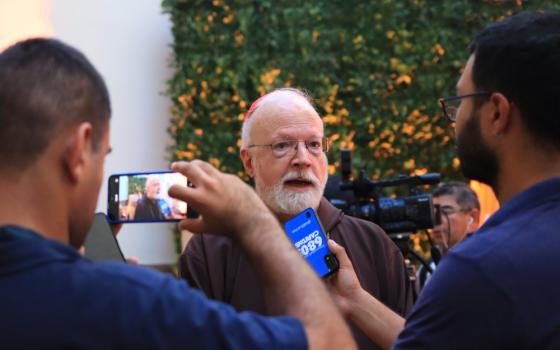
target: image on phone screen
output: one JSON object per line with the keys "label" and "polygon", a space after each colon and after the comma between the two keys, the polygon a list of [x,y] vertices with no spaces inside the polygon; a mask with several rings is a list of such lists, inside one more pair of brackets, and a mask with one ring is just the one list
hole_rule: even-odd
{"label": "image on phone screen", "polygon": [[182,174],[169,171],[154,172],[119,174],[111,175],[109,179],[108,189],[108,217],[110,222],[116,223],[178,221],[186,218],[187,206],[185,202],[172,198],[168,196],[168,190],[172,185],[177,184],[187,186],[187,178]]}
{"label": "image on phone screen", "polygon": [[334,255],[329,251],[327,244],[327,238],[324,230],[315,212],[312,208],[308,208],[284,224],[285,231],[292,242],[301,254],[321,277],[325,277],[330,275],[337,271],[339,267],[338,261]]}

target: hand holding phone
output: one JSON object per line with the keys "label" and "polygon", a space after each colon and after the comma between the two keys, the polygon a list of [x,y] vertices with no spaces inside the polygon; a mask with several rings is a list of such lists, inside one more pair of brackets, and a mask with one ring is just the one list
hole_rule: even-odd
{"label": "hand holding phone", "polygon": [[314,209],[308,208],[284,224],[284,226],[289,238],[301,254],[315,270],[320,277],[326,277],[338,271],[339,265],[338,261],[334,255],[329,251],[327,244],[328,241],[321,224]]}
{"label": "hand holding phone", "polygon": [[329,240],[328,243],[329,250],[336,255],[340,266],[338,272],[326,281],[332,296],[343,315],[349,316],[351,311],[351,305],[358,305],[359,303],[360,293],[364,291],[344,247],[340,245],[333,240]]}
{"label": "hand holding phone", "polygon": [[150,222],[180,221],[186,217],[187,207],[186,203],[168,196],[168,188],[175,184],[186,186],[188,182],[186,177],[178,173],[170,171],[158,171],[156,172],[143,172],[137,173],[117,174],[110,176],[109,180],[108,203],[108,218],[111,223]]}

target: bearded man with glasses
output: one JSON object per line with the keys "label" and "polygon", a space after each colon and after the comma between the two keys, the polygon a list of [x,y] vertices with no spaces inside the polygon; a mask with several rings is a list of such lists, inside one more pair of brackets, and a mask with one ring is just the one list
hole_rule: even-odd
{"label": "bearded man with glasses", "polygon": [[[287,221],[308,207],[315,208],[328,236],[347,249],[362,286],[366,291],[380,300],[397,314],[406,315],[412,306],[413,287],[410,282],[401,252],[380,227],[370,222],[347,216],[328,202],[322,195],[328,178],[326,152],[330,143],[324,135],[323,122],[305,93],[297,89],[283,88],[265,95],[253,103],[246,116],[242,131],[242,142],[240,156],[247,173],[254,180],[257,193],[281,222]],[[208,235],[197,235],[190,241],[181,258],[181,274],[193,286],[200,288],[208,297],[229,303],[237,309],[266,313],[273,309],[275,305],[265,305],[263,295],[264,286],[260,285],[253,269],[237,245],[229,239]],[[356,341],[360,349],[377,349],[374,343],[356,327],[350,323]]]}

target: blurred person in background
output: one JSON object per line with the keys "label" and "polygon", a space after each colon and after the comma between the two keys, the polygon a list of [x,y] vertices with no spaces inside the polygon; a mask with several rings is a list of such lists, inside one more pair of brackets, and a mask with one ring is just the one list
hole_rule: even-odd
{"label": "blurred person in background", "polygon": [[439,206],[440,218],[440,223],[433,228],[431,236],[432,241],[438,251],[432,251],[437,257],[432,259],[429,263],[432,271],[429,271],[425,266],[421,266],[417,272],[417,288],[421,289],[430,277],[442,256],[446,255],[448,250],[463,240],[463,239],[477,230],[479,226],[480,214],[480,205],[476,193],[465,183],[457,181],[441,182],[432,192],[433,200],[433,204]]}

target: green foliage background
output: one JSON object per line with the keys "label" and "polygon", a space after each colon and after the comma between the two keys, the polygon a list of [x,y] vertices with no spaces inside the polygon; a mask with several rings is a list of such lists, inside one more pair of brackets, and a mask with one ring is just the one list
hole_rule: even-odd
{"label": "green foliage background", "polygon": [[147,177],[143,177],[135,176],[133,177],[129,177],[128,188],[128,193],[131,194],[141,194],[145,192],[145,186],[147,179]]}
{"label": "green foliage background", "polygon": [[486,23],[525,9],[556,8],[560,6],[543,2],[450,0],[446,1],[406,0],[345,0],[301,1],[273,0],[252,1],[244,0],[163,0],[163,9],[171,16],[175,41],[174,77],[169,81],[168,95],[173,101],[173,119],[168,130],[176,143],[171,156],[173,160],[199,158],[211,161],[221,169],[244,176],[238,156],[238,142],[243,116],[252,102],[261,95],[277,87],[292,86],[306,89],[310,92],[326,125],[326,133],[334,142],[334,150],[329,154],[332,175],[338,165],[338,148],[352,148],[354,165],[365,165],[368,173],[377,179],[415,172],[441,172],[446,178],[460,178],[459,163],[455,157],[452,129],[440,110],[437,100],[441,96],[454,94],[456,81],[467,58],[469,42]]}
{"label": "green foliage background", "polygon": [[326,134],[333,140],[334,150],[329,155],[331,175],[339,167],[339,148],[353,148],[353,162],[355,167],[364,165],[373,178],[386,178],[401,174],[440,172],[444,178],[461,178],[453,143],[453,130],[443,115],[437,102],[438,97],[455,94],[455,85],[468,55],[468,43],[487,23],[523,10],[560,8],[551,1],[415,0],[333,0],[311,1],[263,0],[162,0],[163,10],[171,16],[175,41],[173,66],[175,73],[168,83],[168,95],[173,101],[171,125],[169,131],[175,143],[171,156],[172,160],[198,158],[208,160],[221,169],[245,177],[238,155],[239,136],[243,117],[253,100],[277,87],[288,86],[303,88],[310,92],[326,124]]}

